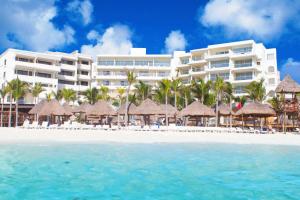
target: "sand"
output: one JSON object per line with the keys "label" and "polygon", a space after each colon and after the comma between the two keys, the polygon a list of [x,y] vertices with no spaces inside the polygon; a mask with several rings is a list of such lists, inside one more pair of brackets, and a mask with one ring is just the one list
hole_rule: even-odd
{"label": "sand", "polygon": [[117,131],[93,130],[60,130],[38,129],[7,128],[0,128],[0,144],[21,143],[51,143],[55,142],[68,143],[104,143],[108,142],[127,143],[202,143],[215,143],[238,144],[255,144],[278,145],[293,145],[300,146],[300,135],[288,133],[286,134],[254,134],[232,133],[202,133],[180,132],[140,131],[119,130]]}

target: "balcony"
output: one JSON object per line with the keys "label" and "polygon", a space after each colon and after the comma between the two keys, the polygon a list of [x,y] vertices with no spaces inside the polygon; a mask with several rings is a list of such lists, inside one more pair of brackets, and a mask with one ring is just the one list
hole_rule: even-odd
{"label": "balcony", "polygon": [[88,75],[78,74],[77,77],[78,75],[78,79],[85,80],[90,80],[91,79],[90,75]]}
{"label": "balcony", "polygon": [[60,63],[61,69],[73,71],[76,71],[77,70],[77,66],[75,65],[61,64]]}
{"label": "balcony", "polygon": [[72,81],[77,81],[76,77],[75,76],[61,75],[59,73],[58,78],[58,79]]}
{"label": "balcony", "polygon": [[15,65],[18,67],[25,68],[29,68],[33,69],[46,71],[53,72],[59,72],[60,70],[60,66],[52,65],[50,65],[39,63],[24,62],[20,61],[15,61]]}
{"label": "balcony", "polygon": [[78,64],[78,69],[89,71],[91,70],[91,66],[90,65]]}

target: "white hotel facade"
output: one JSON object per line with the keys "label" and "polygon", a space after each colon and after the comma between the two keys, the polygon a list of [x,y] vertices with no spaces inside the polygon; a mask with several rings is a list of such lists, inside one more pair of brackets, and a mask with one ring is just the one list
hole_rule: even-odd
{"label": "white hotel facade", "polygon": [[[189,84],[192,80],[201,78],[205,80],[214,80],[217,75],[232,83],[234,88],[235,95],[246,95],[243,89],[246,85],[255,80],[257,81],[263,78],[267,93],[272,96],[276,87],[280,81],[279,71],[277,70],[276,49],[266,49],[263,44],[250,40],[223,44],[211,45],[206,48],[191,50],[190,52],[176,51],[173,55],[163,54],[147,54],[145,48],[132,48],[130,55],[98,55],[94,62],[91,56],[81,54],[76,51],[70,54],[58,52],[47,52],[43,53],[26,51],[13,49],[9,49],[2,53],[0,57],[0,87],[2,87],[8,82],[18,77],[20,79],[27,82],[32,86],[37,83],[42,83],[45,90],[40,96],[40,98],[45,98],[46,94],[52,92],[56,92],[60,89],[65,88],[69,88],[73,89],[79,93],[89,88],[104,86],[108,87],[112,96],[116,95],[116,88],[127,87],[126,72],[129,70],[134,71],[138,80],[141,80],[153,86],[157,85],[158,81],[168,78],[180,78],[185,84]],[[33,103],[33,98],[29,93],[20,103]]]}

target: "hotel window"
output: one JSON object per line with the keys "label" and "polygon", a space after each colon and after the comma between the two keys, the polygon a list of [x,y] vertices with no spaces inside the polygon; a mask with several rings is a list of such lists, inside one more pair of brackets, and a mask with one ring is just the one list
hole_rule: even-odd
{"label": "hotel window", "polygon": [[61,75],[68,76],[73,76],[73,72],[64,70],[60,70],[62,71],[57,74]]}
{"label": "hotel window", "polygon": [[110,81],[106,80],[103,80],[102,84],[103,82],[103,85],[108,86],[110,85]]}
{"label": "hotel window", "polygon": [[267,60],[274,60],[274,58],[275,58],[273,53],[271,54],[267,54]]}
{"label": "hotel window", "polygon": [[139,76],[149,76],[149,72],[147,71],[140,71],[139,74]]}
{"label": "hotel window", "polygon": [[120,81],[120,85],[123,86],[127,86],[127,84],[128,86],[127,81]]}
{"label": "hotel window", "polygon": [[224,80],[229,80],[229,73],[221,73],[217,74],[211,74],[210,80],[215,81],[217,77],[217,76],[223,79]]}
{"label": "hotel window", "polygon": [[80,85],[84,86],[88,86],[88,82],[86,81],[82,81],[81,80]]}
{"label": "hotel window", "polygon": [[84,75],[88,75],[90,73],[87,71],[79,71],[79,74]]}
{"label": "hotel window", "polygon": [[235,67],[237,68],[246,67],[251,67],[252,65],[252,59],[249,59],[245,60],[240,60],[233,62],[235,63]]}
{"label": "hotel window", "polygon": [[246,72],[244,73],[236,73],[235,80],[251,80],[253,76],[253,73],[251,72]]}
{"label": "hotel window", "polygon": [[62,80],[59,79],[58,82],[60,84],[73,85],[76,83],[72,81]]}
{"label": "hotel window", "polygon": [[33,76],[32,71],[19,70],[15,70],[15,74],[21,75],[32,76],[32,74]]}
{"label": "hotel window", "polygon": [[184,75],[189,74],[189,70],[182,70],[180,74]]}
{"label": "hotel window", "polygon": [[194,72],[199,72],[204,71],[204,67],[193,67],[192,70]]}
{"label": "hotel window", "polygon": [[5,58],[4,63],[5,66],[7,62],[7,61]]}
{"label": "hotel window", "polygon": [[133,66],[133,61],[124,61],[120,60],[115,62],[117,63],[114,65],[121,66]]}
{"label": "hotel window", "polygon": [[27,62],[33,63],[33,59],[26,58],[20,57],[16,57],[15,59],[16,61]]}
{"label": "hotel window", "polygon": [[89,65],[89,62],[87,61],[81,61],[81,64],[85,65]]}
{"label": "hotel window", "polygon": [[270,78],[269,81],[269,85],[274,85],[275,83],[275,79],[274,78]]}
{"label": "hotel window", "polygon": [[154,62],[154,66],[159,66],[166,67],[170,66],[170,61],[163,61],[155,60]]}
{"label": "hotel window", "polygon": [[199,55],[200,56],[193,56],[192,59],[194,61],[198,61],[204,59],[204,57]]}
{"label": "hotel window", "polygon": [[215,53],[215,55],[221,55],[228,54],[230,52],[227,50],[223,51],[220,51]]}
{"label": "hotel window", "polygon": [[138,66],[153,66],[153,61],[135,61],[135,65]]}
{"label": "hotel window", "polygon": [[52,65],[52,63],[47,61],[41,60],[37,60],[37,63],[47,65]]}
{"label": "hotel window", "polygon": [[36,71],[35,76],[46,78],[51,78],[51,74],[44,73],[38,72],[37,73]]}
{"label": "hotel window", "polygon": [[275,68],[273,66],[269,66],[268,68],[268,72],[273,73],[275,72]]}
{"label": "hotel window", "polygon": [[160,77],[165,77],[169,76],[169,73],[165,72],[159,72],[158,75]]}
{"label": "hotel window", "polygon": [[61,62],[61,64],[71,65],[75,65],[75,62],[74,61],[66,60],[62,59]]}
{"label": "hotel window", "polygon": [[240,48],[234,48],[233,51],[235,54],[243,54],[247,53],[252,52],[252,47],[244,47]]}
{"label": "hotel window", "polygon": [[236,94],[240,94],[245,93],[245,86],[236,86],[234,89],[234,93]]}
{"label": "hotel window", "polygon": [[184,64],[182,65],[187,64],[189,63],[189,58],[182,58],[181,60],[181,64]]}
{"label": "hotel window", "polygon": [[98,65],[107,66],[113,66],[114,65],[114,61],[112,60],[105,60],[101,61],[98,61]]}
{"label": "hotel window", "polygon": [[111,72],[109,71],[103,71],[103,75],[107,76],[105,75],[111,75]]}
{"label": "hotel window", "polygon": [[229,60],[221,60],[219,61],[211,61],[211,66],[210,64],[211,68],[216,68],[229,67]]}

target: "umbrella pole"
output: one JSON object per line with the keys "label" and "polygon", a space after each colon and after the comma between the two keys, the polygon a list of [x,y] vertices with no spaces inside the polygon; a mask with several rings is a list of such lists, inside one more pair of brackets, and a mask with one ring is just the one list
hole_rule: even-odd
{"label": "umbrella pole", "polygon": [[242,127],[244,130],[244,124],[243,113],[242,116]]}

